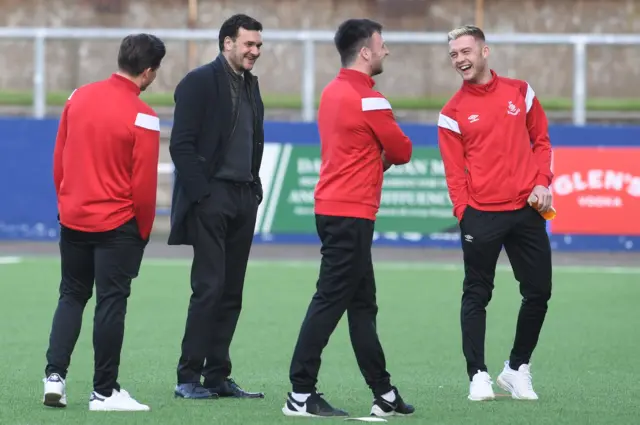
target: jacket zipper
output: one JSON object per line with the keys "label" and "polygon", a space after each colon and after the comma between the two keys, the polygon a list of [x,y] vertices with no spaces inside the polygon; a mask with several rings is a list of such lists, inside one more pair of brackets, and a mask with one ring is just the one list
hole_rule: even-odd
{"label": "jacket zipper", "polygon": [[237,124],[239,117],[239,113],[241,105],[242,99],[242,94],[240,93],[238,97],[236,112],[234,119],[234,123],[230,134],[230,139],[233,137]]}
{"label": "jacket zipper", "polygon": [[[510,167],[509,168],[510,172],[510,176],[513,186],[513,193],[511,203],[512,201],[512,210],[516,210],[517,209],[516,205],[516,201],[518,193],[518,184],[514,179],[514,172],[513,161],[509,160]],[[513,157],[514,144],[510,144],[510,147],[509,158]]]}
{"label": "jacket zipper", "polygon": [[253,113],[253,140],[252,163],[252,173],[254,181],[258,179],[256,166],[257,160],[257,140],[258,142],[257,133],[257,119],[258,121],[257,112],[257,108],[255,102],[254,94],[255,86],[255,79],[252,79],[249,86],[249,99],[252,107]]}

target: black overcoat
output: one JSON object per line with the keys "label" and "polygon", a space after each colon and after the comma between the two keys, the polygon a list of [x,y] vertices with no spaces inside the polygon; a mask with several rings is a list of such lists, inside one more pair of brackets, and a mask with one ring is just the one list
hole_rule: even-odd
{"label": "black overcoat", "polygon": [[[237,115],[237,88],[232,83],[228,73],[229,69],[225,59],[220,54],[215,60],[192,70],[177,85],[174,95],[175,107],[170,143],[170,154],[175,167],[171,211],[171,228],[168,240],[168,245],[193,245],[195,228],[193,208],[199,201],[210,194],[210,182],[229,144]],[[254,177],[253,187],[260,203],[262,199],[262,186],[259,175],[264,147],[264,108],[257,79],[252,73],[245,72],[245,84],[249,84],[254,113],[254,140],[252,166],[252,173]]]}

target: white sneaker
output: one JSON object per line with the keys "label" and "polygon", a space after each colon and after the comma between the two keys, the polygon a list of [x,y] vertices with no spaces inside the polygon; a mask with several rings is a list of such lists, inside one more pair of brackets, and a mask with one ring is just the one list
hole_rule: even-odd
{"label": "white sneaker", "polygon": [[490,376],[487,372],[483,371],[478,371],[473,377],[470,384],[470,388],[469,392],[468,399],[473,401],[477,401],[494,400],[495,396],[492,385],[493,383]]}
{"label": "white sneaker", "polygon": [[89,410],[94,411],[149,411],[151,407],[140,403],[133,399],[127,391],[122,389],[119,392],[114,389],[112,395],[109,397],[105,397],[93,391],[91,394],[89,405]]}
{"label": "white sneaker", "polygon": [[63,408],[67,406],[66,389],[65,380],[60,375],[53,373],[47,378],[43,378],[44,386],[44,392],[43,403],[45,406],[52,407]]}
{"label": "white sneaker", "polygon": [[513,399],[528,400],[537,400],[538,396],[534,391],[532,385],[532,377],[530,371],[530,364],[522,364],[517,371],[510,368],[509,361],[505,361],[505,365],[503,370],[497,378],[497,384],[504,390],[511,393]]}

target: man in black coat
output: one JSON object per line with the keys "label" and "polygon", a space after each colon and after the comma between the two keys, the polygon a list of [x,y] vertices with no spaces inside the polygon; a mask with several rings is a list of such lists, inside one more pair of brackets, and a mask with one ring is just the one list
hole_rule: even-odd
{"label": "man in black coat", "polygon": [[177,371],[176,397],[201,399],[223,397],[262,398],[263,394],[244,391],[230,378],[231,370],[229,347],[240,315],[245,274],[253,238],[258,207],[262,199],[262,187],[259,175],[264,145],[263,121],[264,109],[256,77],[250,73],[262,47],[261,23],[246,15],[235,15],[223,23],[219,35],[220,55],[212,62],[190,71],[176,86],[174,119],[170,143],[170,153],[176,169],[172,206],[169,245],[192,245],[194,252],[191,274],[192,293]]}

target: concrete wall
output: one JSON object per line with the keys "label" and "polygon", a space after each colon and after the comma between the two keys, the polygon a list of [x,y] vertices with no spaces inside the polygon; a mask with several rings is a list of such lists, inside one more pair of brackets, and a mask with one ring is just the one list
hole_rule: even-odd
{"label": "concrete wall", "polygon": [[[334,30],[339,22],[349,17],[364,16],[379,19],[388,30],[443,31],[464,23],[474,23],[474,0],[200,0],[199,28],[217,28],[224,19],[233,13],[242,12],[250,14],[261,20],[267,29],[291,29],[306,28]],[[0,0],[0,26],[87,26],[163,28],[185,28],[187,23],[187,0]],[[490,32],[583,32],[638,33],[640,29],[640,3],[633,0],[485,0],[485,31]],[[385,73],[378,78],[379,88],[389,96],[448,95],[459,86],[459,80],[449,66],[445,42],[440,46],[391,45],[392,57],[388,60]],[[528,79],[540,96],[570,96],[572,89],[573,50],[568,46],[547,46],[495,45],[491,64],[500,74]],[[80,84],[107,76],[114,70],[118,42],[78,41],[52,41],[48,43],[47,59],[48,71],[46,84],[49,90],[70,90]],[[588,95],[602,97],[640,97],[638,46],[628,47],[589,47]],[[267,42],[256,68],[264,93],[296,94],[300,92],[302,49],[297,43]],[[31,41],[8,42],[0,40],[0,89],[29,89],[32,84],[33,58]],[[168,42],[169,54],[153,91],[170,91],[188,68],[186,43]],[[321,45],[317,50],[317,87],[318,91],[334,75],[339,64],[333,45]],[[207,62],[217,54],[217,40],[198,45],[199,63]]]}

